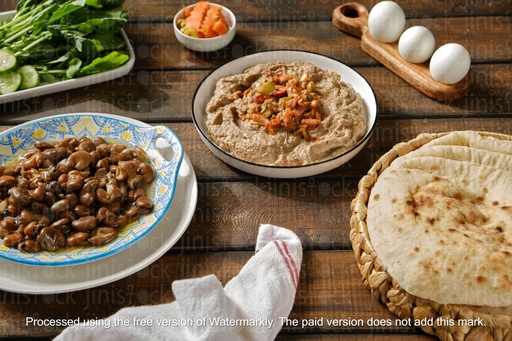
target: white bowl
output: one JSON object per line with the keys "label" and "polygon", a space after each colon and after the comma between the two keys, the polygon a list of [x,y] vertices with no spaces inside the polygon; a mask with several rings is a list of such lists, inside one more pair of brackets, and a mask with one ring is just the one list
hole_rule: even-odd
{"label": "white bowl", "polygon": [[[363,147],[369,139],[373,131],[377,117],[377,104],[375,94],[368,82],[356,71],[342,63],[332,58],[309,52],[289,50],[278,50],[258,53],[242,57],[226,64],[213,71],[200,83],[194,95],[192,108],[193,120],[202,140],[214,154],[227,164],[243,171],[256,175],[277,178],[296,178],[316,175],[336,168],[353,158]],[[216,83],[220,78],[241,73],[248,68],[261,63],[277,61],[288,63],[297,62],[310,62],[323,69],[333,71],[339,74],[344,82],[352,87],[363,98],[366,108],[363,116],[367,124],[367,129],[363,138],[349,150],[331,159],[313,164],[289,167],[263,165],[245,161],[226,152],[209,140],[205,123],[206,119],[205,109],[214,92]]]}
{"label": "white bowl", "polygon": [[[104,245],[98,246],[89,245],[76,247],[67,247],[54,251],[41,251],[36,253],[22,252],[15,248],[6,247],[0,239],[0,258],[26,265],[45,266],[65,266],[81,264],[102,259],[116,254],[132,246],[146,236],[160,221],[168,210],[173,200],[178,172],[182,161],[184,152],[180,141],[173,131],[165,126],[149,126],[137,120],[119,116],[104,114],[84,113],[51,116],[25,123],[0,133],[0,165],[4,165],[14,161],[22,153],[33,147],[36,140],[42,140],[50,142],[59,140],[66,137],[78,137],[82,136],[97,137],[102,137],[109,143],[120,142],[129,145],[135,145],[140,147],[147,153],[150,163],[155,171],[155,178],[146,190],[146,194],[152,199],[154,206],[153,210],[146,215],[141,215],[138,219],[119,229],[117,237],[112,241]],[[166,145],[168,150],[165,158],[161,153],[160,144]]]}
{"label": "white bowl", "polygon": [[[178,20],[183,18],[184,9],[182,9],[174,16],[173,27],[175,35],[178,41],[186,47],[191,50],[199,52],[211,52],[226,47],[231,42],[235,35],[236,31],[236,17],[229,9],[219,4],[211,3],[213,5],[221,7],[222,9],[221,13],[225,22],[229,26],[229,31],[223,35],[211,38],[197,38],[189,36],[181,32],[177,24]],[[194,4],[186,7],[192,7],[196,5]]]}

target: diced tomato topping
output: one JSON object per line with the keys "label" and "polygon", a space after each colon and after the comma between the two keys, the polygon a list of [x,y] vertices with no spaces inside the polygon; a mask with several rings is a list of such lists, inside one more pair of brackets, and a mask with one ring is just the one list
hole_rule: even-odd
{"label": "diced tomato topping", "polygon": [[278,98],[285,97],[287,95],[287,91],[285,87],[284,89],[276,90],[272,93],[272,96]]}
{"label": "diced tomato topping", "polygon": [[259,93],[255,95],[253,99],[253,102],[257,104],[263,103],[264,101],[264,100],[268,97],[260,93]]}

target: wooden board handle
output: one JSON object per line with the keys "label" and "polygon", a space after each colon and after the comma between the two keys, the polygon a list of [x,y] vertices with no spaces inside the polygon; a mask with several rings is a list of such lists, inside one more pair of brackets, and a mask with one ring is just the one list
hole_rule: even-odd
{"label": "wooden board handle", "polygon": [[368,17],[369,13],[366,7],[359,3],[351,2],[338,6],[333,12],[332,17],[332,21],[335,27],[336,27],[340,30],[350,34],[356,37],[361,38],[363,34],[368,28],[367,24],[368,22]]}
{"label": "wooden board handle", "polygon": [[468,75],[458,83],[452,84],[444,84],[435,80],[431,77],[428,62],[417,64],[409,62],[403,59],[398,52],[397,43],[386,43],[378,41],[371,36],[368,27],[368,17],[369,13],[366,7],[359,3],[351,2],[339,6],[334,9],[332,16],[332,22],[335,27],[344,32],[361,39],[361,46],[363,50],[414,87],[429,97],[437,100],[446,101],[458,99],[466,95],[469,90],[471,83]]}

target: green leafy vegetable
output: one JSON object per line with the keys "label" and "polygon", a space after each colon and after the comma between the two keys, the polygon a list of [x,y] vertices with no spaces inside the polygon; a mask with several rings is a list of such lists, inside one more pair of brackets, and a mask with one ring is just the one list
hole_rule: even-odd
{"label": "green leafy vegetable", "polygon": [[66,77],[72,79],[77,72],[78,72],[80,68],[82,63],[80,59],[76,58],[73,58],[68,64],[68,68],[66,71]]}
{"label": "green leafy vegetable", "polygon": [[101,8],[104,6],[120,6],[124,4],[124,0],[86,0],[86,3],[90,6]]}
{"label": "green leafy vegetable", "polygon": [[114,69],[123,64],[129,59],[129,56],[116,52],[118,51],[113,51],[107,56],[94,59],[90,64],[85,66],[78,70],[79,76],[84,76],[101,72],[107,70]]}
{"label": "green leafy vegetable", "polygon": [[81,8],[85,5],[85,0],[74,0],[72,1],[68,1],[63,3],[57,10],[53,12],[51,18],[50,16],[49,22],[52,23],[76,11]]}
{"label": "green leafy vegetable", "polygon": [[8,51],[8,53],[0,53],[0,64],[3,68],[4,72],[27,65],[33,66],[43,81],[53,80],[57,81],[72,78],[85,76],[117,68],[129,60],[126,44],[120,32],[126,23],[129,15],[121,8],[125,0],[20,0],[16,8],[16,13],[11,21],[0,24],[0,51]]}

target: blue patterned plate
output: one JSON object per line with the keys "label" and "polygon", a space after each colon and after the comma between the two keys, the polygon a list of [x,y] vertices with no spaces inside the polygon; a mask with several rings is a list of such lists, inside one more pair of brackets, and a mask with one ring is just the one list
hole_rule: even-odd
{"label": "blue patterned plate", "polygon": [[[36,140],[56,141],[66,137],[76,137],[85,136],[94,137],[101,136],[109,143],[119,142],[129,145],[136,145],[145,150],[155,171],[156,177],[146,191],[148,196],[153,200],[154,208],[151,213],[143,216],[120,229],[117,238],[105,245],[99,246],[68,247],[57,251],[41,251],[37,253],[20,252],[15,248],[6,247],[0,239],[0,257],[18,263],[41,266],[55,266],[74,265],[98,260],[116,254],[135,244],[151,231],[158,224],[169,208],[174,196],[178,171],[183,158],[184,152],[180,141],[173,131],[164,126],[150,126],[142,122],[119,116],[104,114],[85,113],[53,116],[29,122],[15,127],[0,134],[0,165],[4,165],[15,161],[19,155],[32,148]],[[165,151],[166,157],[161,155]]]}

